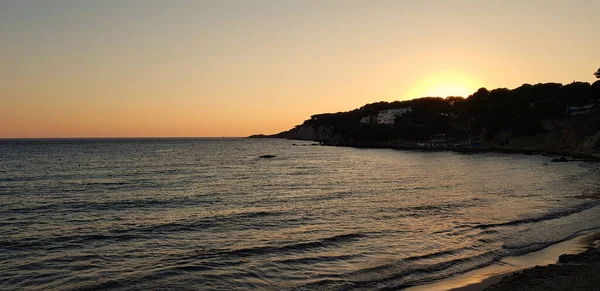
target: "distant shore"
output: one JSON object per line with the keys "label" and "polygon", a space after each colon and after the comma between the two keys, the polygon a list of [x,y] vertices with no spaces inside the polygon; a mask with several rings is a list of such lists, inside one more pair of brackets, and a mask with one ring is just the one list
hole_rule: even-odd
{"label": "distant shore", "polygon": [[523,148],[497,147],[423,147],[394,144],[390,142],[368,142],[353,143],[331,144],[325,142],[321,142],[313,140],[295,139],[265,135],[251,135],[247,138],[266,138],[287,139],[291,141],[305,141],[318,142],[324,146],[334,146],[360,148],[369,148],[392,149],[412,151],[449,151],[465,153],[480,153],[491,152],[517,154],[536,155],[541,155],[555,157],[571,157],[567,160],[580,160],[594,162],[600,162],[600,153],[593,153],[579,152],[568,150],[527,149]]}
{"label": "distant shore", "polygon": [[467,153],[479,153],[492,152],[516,154],[537,155],[571,157],[571,160],[600,161],[600,153],[597,155],[579,152],[555,150],[522,149],[517,148],[497,147],[444,147],[440,148],[432,147],[421,147],[399,146],[394,145],[386,146],[362,146],[347,145],[348,147],[363,148],[387,148],[400,150],[421,151],[447,151]]}

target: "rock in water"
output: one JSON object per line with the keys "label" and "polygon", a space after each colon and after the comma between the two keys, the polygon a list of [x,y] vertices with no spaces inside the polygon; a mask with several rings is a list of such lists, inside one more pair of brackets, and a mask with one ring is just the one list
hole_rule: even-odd
{"label": "rock in water", "polygon": [[261,158],[272,158],[277,157],[275,155],[271,155],[267,154],[269,155],[264,155],[258,156]]}
{"label": "rock in water", "polygon": [[568,162],[568,159],[563,156],[559,159],[553,159],[552,162]]}

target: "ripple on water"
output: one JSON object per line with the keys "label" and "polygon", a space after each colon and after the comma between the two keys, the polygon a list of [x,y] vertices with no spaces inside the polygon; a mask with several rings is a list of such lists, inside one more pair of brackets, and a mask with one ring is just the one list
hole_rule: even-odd
{"label": "ripple on water", "polygon": [[[0,144],[0,155],[3,161],[0,180],[0,289],[85,289],[128,290],[132,288],[154,290],[340,289],[351,290],[394,289],[447,277],[489,264],[504,257],[535,250],[600,226],[597,196],[598,166],[576,163],[542,165],[548,162],[548,157],[493,154],[466,155],[444,152],[406,152],[390,150],[325,147],[296,147],[286,140],[216,139],[146,139],[142,140],[44,140],[12,141]],[[266,160],[256,157],[273,153],[277,158]]]}

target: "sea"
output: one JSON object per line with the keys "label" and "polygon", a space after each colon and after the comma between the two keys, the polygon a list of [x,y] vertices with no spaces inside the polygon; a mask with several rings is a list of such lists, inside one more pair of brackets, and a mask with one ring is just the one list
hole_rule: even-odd
{"label": "sea", "polygon": [[310,142],[279,139],[199,138],[191,139],[0,139],[0,290],[395,290],[429,283],[490,265],[506,257],[524,254],[600,229],[600,164],[581,161],[554,163],[549,156],[493,153],[428,152],[317,146]]}

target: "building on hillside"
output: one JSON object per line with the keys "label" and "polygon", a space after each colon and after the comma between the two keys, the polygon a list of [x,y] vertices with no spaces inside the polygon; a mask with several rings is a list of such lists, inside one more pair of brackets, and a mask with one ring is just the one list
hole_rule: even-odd
{"label": "building on hillside", "polygon": [[573,116],[583,114],[594,111],[595,107],[593,103],[589,103],[582,106],[567,106],[567,113],[568,113]]}
{"label": "building on hillside", "polygon": [[449,137],[445,134],[435,134],[431,136],[430,140],[426,141],[422,141],[417,143],[417,147],[424,148],[448,148],[467,147],[471,147],[476,146],[470,141],[459,140],[455,138]]}
{"label": "building on hillside", "polygon": [[435,134],[431,136],[430,142],[434,144],[438,144],[447,143],[449,140],[446,135],[447,134]]}
{"label": "building on hillside", "polygon": [[396,118],[401,116],[411,111],[411,110],[410,106],[406,108],[399,108],[379,111],[377,118],[377,124],[394,124]]}
{"label": "building on hillside", "polygon": [[453,113],[439,113],[440,117],[441,116],[447,117],[451,119],[456,119],[460,117],[457,114]]}
{"label": "building on hillside", "polygon": [[373,114],[366,116],[361,119],[360,122],[363,124],[377,124],[378,115],[376,114]]}

